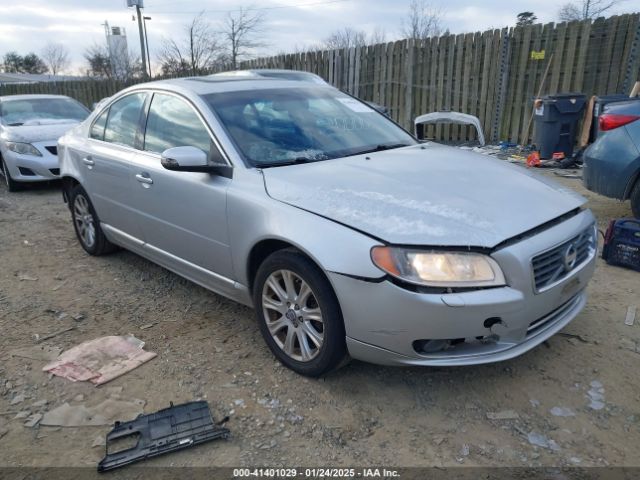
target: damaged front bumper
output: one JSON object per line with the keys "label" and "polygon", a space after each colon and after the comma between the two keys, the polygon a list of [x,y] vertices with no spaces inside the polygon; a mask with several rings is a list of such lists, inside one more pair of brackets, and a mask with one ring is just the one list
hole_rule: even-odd
{"label": "damaged front bumper", "polygon": [[509,286],[457,293],[436,294],[415,292],[387,281],[377,283],[333,273],[329,277],[339,298],[345,322],[347,348],[353,358],[377,364],[396,365],[455,366],[487,363],[505,360],[518,356],[538,345],[559,331],[578,315],[586,303],[586,288],[595,268],[596,251],[592,252],[585,261],[560,280],[542,291],[537,291],[533,281],[532,258],[550,248],[561,244],[593,226],[594,218],[588,209],[565,221],[528,238],[495,251],[491,255],[501,265]]}

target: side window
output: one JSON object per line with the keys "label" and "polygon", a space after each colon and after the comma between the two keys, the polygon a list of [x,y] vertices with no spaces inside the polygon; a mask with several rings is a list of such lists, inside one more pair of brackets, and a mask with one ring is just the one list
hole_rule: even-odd
{"label": "side window", "polygon": [[208,131],[192,107],[185,101],[172,95],[157,93],[153,97],[147,118],[144,145],[144,150],[161,154],[165,149],[181,146],[194,146],[204,151],[208,156],[211,163],[224,163],[222,156],[212,141]]}
{"label": "side window", "polygon": [[100,114],[98,118],[94,122],[90,131],[90,137],[94,139],[100,140],[104,140],[104,134],[107,118],[110,109],[106,109],[105,111]]}
{"label": "side window", "polygon": [[146,97],[146,93],[139,93],[129,95],[117,101],[110,106],[103,139],[107,142],[120,144],[132,147],[135,147],[135,141],[139,123],[141,111]]}

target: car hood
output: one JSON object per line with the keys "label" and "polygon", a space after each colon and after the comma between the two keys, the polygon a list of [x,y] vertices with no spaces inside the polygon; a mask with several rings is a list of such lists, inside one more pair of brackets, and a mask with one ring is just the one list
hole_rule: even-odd
{"label": "car hood", "polygon": [[584,204],[587,200],[572,191],[542,177],[535,176],[531,171],[488,156],[432,143],[376,153],[306,164],[270,168],[263,170],[267,192],[272,198],[341,223],[389,243],[404,245],[460,246],[491,247],[560,216]]}
{"label": "car hood", "polygon": [[26,125],[9,127],[5,126],[2,136],[2,140],[10,141],[30,143],[48,141],[56,142],[58,138],[65,134],[69,130],[79,123],[75,122],[64,121],[64,123],[50,123],[39,125]]}

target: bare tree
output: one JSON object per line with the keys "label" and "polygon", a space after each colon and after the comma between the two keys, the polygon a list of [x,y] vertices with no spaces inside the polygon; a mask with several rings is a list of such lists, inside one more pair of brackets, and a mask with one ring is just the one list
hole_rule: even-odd
{"label": "bare tree", "polygon": [[65,46],[59,43],[50,43],[41,51],[41,57],[53,75],[59,74],[69,66],[69,53]]}
{"label": "bare tree", "polygon": [[401,33],[404,38],[421,39],[442,34],[442,10],[433,6],[426,0],[411,0],[409,7],[409,11],[406,18],[402,21]]}
{"label": "bare tree", "polygon": [[222,34],[226,44],[226,49],[233,69],[237,69],[239,59],[246,58],[253,54],[252,50],[265,46],[266,44],[261,38],[264,34],[266,18],[262,12],[257,12],[251,7],[247,7],[231,12],[229,12],[223,23],[222,30]]}
{"label": "bare tree", "polygon": [[568,21],[594,19],[600,16],[618,4],[623,2],[625,0],[581,0],[564,4],[559,11],[558,16],[561,21]]}
{"label": "bare tree", "polygon": [[133,78],[139,78],[143,72],[140,57],[131,52],[124,49],[120,51],[110,51],[107,46],[96,44],[86,49],[84,56],[88,64],[87,75],[97,77],[122,80],[127,80]]}
{"label": "bare tree", "polygon": [[108,49],[104,46],[98,45],[96,44],[86,49],[84,56],[88,64],[87,75],[93,77],[112,78],[112,71]]}
{"label": "bare tree", "polygon": [[303,51],[310,51],[326,49],[339,49],[357,47],[361,47],[367,45],[374,45],[386,42],[386,33],[384,29],[379,27],[369,34],[362,30],[357,30],[350,27],[346,27],[334,31],[319,44],[309,46]]}
{"label": "bare tree", "polygon": [[338,30],[336,30],[323,41],[323,45],[325,49],[339,49],[363,46],[367,44],[367,36],[366,32],[348,27]]}
{"label": "bare tree", "polygon": [[204,12],[200,12],[184,29],[185,36],[181,39],[167,38],[163,39],[161,49],[158,57],[162,67],[163,74],[177,74],[188,73],[195,75],[205,72],[213,67],[220,59],[222,52],[222,47],[214,29],[204,16]]}
{"label": "bare tree", "polygon": [[387,41],[387,35],[385,29],[382,27],[377,27],[369,34],[368,45],[374,45],[388,42]]}

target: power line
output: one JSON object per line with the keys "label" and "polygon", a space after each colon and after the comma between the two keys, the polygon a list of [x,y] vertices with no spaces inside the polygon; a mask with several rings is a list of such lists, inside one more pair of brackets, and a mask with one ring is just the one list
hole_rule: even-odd
{"label": "power line", "polygon": [[207,9],[196,11],[169,11],[155,10],[154,5],[147,5],[147,8],[151,8],[155,14],[197,14],[202,12],[207,13],[229,13],[236,12],[241,10],[246,11],[254,11],[271,10],[293,8],[323,5],[347,2],[353,0],[330,0],[327,1],[311,3],[287,5],[283,5],[267,7],[253,7],[242,9],[237,8],[224,10]]}

